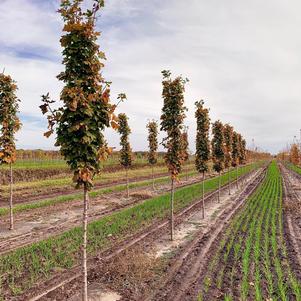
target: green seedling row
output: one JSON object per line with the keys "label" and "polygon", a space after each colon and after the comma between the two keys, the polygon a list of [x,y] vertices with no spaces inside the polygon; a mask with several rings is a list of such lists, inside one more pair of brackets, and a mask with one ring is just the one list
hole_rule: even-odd
{"label": "green seedling row", "polygon": [[[267,174],[263,182],[247,200],[246,204],[235,217],[226,229],[222,239],[216,252],[213,256],[203,284],[203,288],[198,296],[198,300],[214,300],[211,295],[212,291],[218,289],[224,294],[224,300],[235,300],[239,295],[239,300],[254,300],[258,301],[267,300],[301,300],[300,293],[300,284],[290,266],[288,260],[285,242],[283,237],[282,178],[277,164],[273,161],[268,168]],[[227,273],[224,271],[231,269],[230,276],[224,277]],[[239,276],[235,283],[233,278]]]}

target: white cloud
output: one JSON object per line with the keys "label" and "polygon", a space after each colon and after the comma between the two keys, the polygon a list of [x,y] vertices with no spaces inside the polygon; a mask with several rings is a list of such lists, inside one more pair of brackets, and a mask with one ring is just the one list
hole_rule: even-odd
{"label": "white cloud", "polygon": [[[135,149],[143,149],[147,146],[145,124],[148,119],[159,118],[162,105],[161,92],[161,69],[171,69],[174,75],[182,74],[190,79],[186,91],[186,102],[189,110],[186,121],[190,128],[190,144],[194,148],[194,101],[203,98],[211,109],[211,118],[229,122],[251,142],[252,137],[263,149],[268,149],[275,152],[283,147],[291,139],[301,126],[298,121],[300,90],[300,66],[301,39],[298,32],[301,24],[299,16],[300,3],[295,0],[285,2],[278,0],[258,1],[244,1],[230,0],[224,3],[216,0],[208,1],[193,0],[189,1],[171,0],[166,1],[126,0],[108,0],[97,25],[102,32],[100,43],[108,58],[104,71],[105,78],[113,81],[113,99],[121,90],[127,93],[128,101],[120,106],[119,110],[125,112],[129,115],[133,133],[131,140]],[[61,23],[59,15],[55,11],[56,0],[48,2],[47,7],[42,0],[2,0],[0,4],[0,26],[7,29],[0,32],[0,67],[5,66],[19,84],[19,95],[23,102],[21,108],[24,115],[41,117],[38,107],[41,94],[50,91],[53,97],[58,97],[61,86],[55,78],[61,68],[59,38],[61,34]],[[19,146],[28,145],[33,125],[29,122],[24,122],[23,132],[19,136]],[[39,53],[47,59],[22,57],[22,51],[31,51]],[[107,135],[112,146],[118,144],[118,135],[108,130]],[[42,138],[35,141],[37,146],[51,147],[52,142]],[[35,135],[40,137],[46,124],[34,124]]]}

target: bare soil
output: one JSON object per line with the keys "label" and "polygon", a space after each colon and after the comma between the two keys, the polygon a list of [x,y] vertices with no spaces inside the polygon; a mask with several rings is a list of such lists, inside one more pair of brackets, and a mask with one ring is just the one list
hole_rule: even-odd
{"label": "bare soil", "polygon": [[[58,196],[69,195],[80,192],[79,190],[74,188],[71,182],[71,177],[70,179],[70,184],[67,188],[66,186],[60,187],[50,187],[45,190],[45,188],[41,190],[37,189],[38,188],[24,191],[24,189],[18,189],[18,191],[14,191],[14,204],[25,204],[40,201],[45,199],[54,198]],[[107,182],[99,184],[95,184],[95,189],[107,188],[112,186],[126,184],[126,179],[119,178],[115,180],[108,180]],[[152,175],[143,176],[135,177],[130,178],[130,182],[139,182],[148,180],[152,179]],[[8,199],[0,195],[0,207],[8,207]],[[167,171],[163,173],[159,173],[155,174],[155,178],[160,178],[168,175]],[[69,177],[71,175],[65,175]],[[1,193],[1,186],[0,191]]]}
{"label": "bare soil", "polygon": [[293,171],[290,170],[281,164],[280,167],[283,178],[284,188],[284,236],[287,246],[290,264],[296,276],[301,280],[301,189],[300,191],[301,183],[301,176]]}
{"label": "bare soil", "polygon": [[[9,218],[7,215],[0,220],[0,255],[15,249],[63,232],[73,227],[81,225],[82,219],[82,200],[68,202],[46,207],[17,213],[14,217],[15,221],[15,229],[12,231],[8,229],[9,222]],[[98,219],[103,216],[136,204],[145,200],[170,191],[170,185],[164,184],[162,185],[157,185],[155,192],[151,186],[132,189],[130,193],[130,198],[126,197],[125,192],[111,193],[91,200],[88,212],[88,218],[89,222]],[[177,184],[180,187],[190,185],[199,181],[200,176],[188,178],[188,181],[183,181]]]}
{"label": "bare soil", "polygon": [[[176,215],[176,241],[171,244],[168,240],[167,230],[169,224],[168,220],[157,223],[125,240],[121,243],[89,260],[89,292],[93,292],[93,287],[101,285],[107,289],[117,293],[122,296],[121,300],[186,300],[185,295],[200,273],[209,254],[221,231],[244,202],[247,196],[255,189],[262,177],[262,171],[243,177],[250,179],[229,197],[227,185],[223,188],[221,202],[217,204],[217,192],[210,193],[206,198],[206,216],[203,221],[200,216],[202,205],[201,200],[186,208]],[[69,300],[79,295],[81,285],[80,276],[81,267],[77,266],[70,270],[60,273],[51,279],[39,285],[25,294],[11,300]],[[137,269],[137,271],[154,271],[152,275],[141,276],[135,285],[129,280],[125,271],[134,270],[135,264],[140,261],[134,255],[131,260],[126,253],[133,249],[132,254],[144,254],[143,258],[151,258],[151,265],[153,269],[147,268]],[[114,265],[121,267],[120,260],[124,262],[125,269],[113,269]]]}

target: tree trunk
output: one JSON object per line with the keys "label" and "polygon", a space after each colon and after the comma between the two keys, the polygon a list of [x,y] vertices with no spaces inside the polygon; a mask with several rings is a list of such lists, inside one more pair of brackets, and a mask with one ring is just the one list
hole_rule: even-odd
{"label": "tree trunk", "polygon": [[174,235],[174,180],[172,177],[171,186],[171,194],[170,211],[170,229],[171,241],[173,241]]}
{"label": "tree trunk", "polygon": [[229,184],[228,182],[229,191],[229,195],[231,195],[231,186],[230,171],[230,167],[228,167],[228,180]]}
{"label": "tree trunk", "polygon": [[186,173],[186,181],[188,181],[188,169],[187,165],[185,169]]}
{"label": "tree trunk", "polygon": [[10,228],[8,229],[12,230],[14,229],[14,225],[13,212],[13,174],[12,163],[10,163],[10,197],[9,201],[10,217]]}
{"label": "tree trunk", "polygon": [[205,193],[204,189],[205,191],[204,187],[205,177],[205,173],[203,170],[203,174],[202,189],[202,216],[204,220],[205,216],[205,212],[204,199],[204,191]]}
{"label": "tree trunk", "polygon": [[155,181],[154,172],[154,168],[152,164],[152,187],[154,191],[155,189]]}
{"label": "tree trunk", "polygon": [[220,194],[221,180],[221,173],[219,170],[219,177],[218,192],[218,204],[220,201]]}
{"label": "tree trunk", "polygon": [[88,290],[87,271],[87,215],[89,198],[87,189],[85,186],[84,191],[84,201],[83,220],[83,252],[82,263],[83,281],[82,300],[84,301],[88,301]]}
{"label": "tree trunk", "polygon": [[236,186],[238,190],[238,164],[236,167]]}
{"label": "tree trunk", "polygon": [[129,181],[128,172],[128,168],[126,168],[126,180],[127,194],[128,199],[130,197],[129,186]]}

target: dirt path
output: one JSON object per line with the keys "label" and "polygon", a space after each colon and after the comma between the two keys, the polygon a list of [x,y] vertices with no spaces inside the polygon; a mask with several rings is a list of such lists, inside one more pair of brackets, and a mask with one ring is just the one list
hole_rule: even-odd
{"label": "dirt path", "polygon": [[[215,234],[210,240],[211,234],[213,229],[221,229],[243,202],[246,196],[255,186],[254,181],[258,182],[263,170],[256,172],[256,177],[254,176],[255,172],[245,177],[249,179],[246,189],[242,189],[244,185],[232,195],[229,197],[227,185],[223,187],[222,199],[219,205],[216,200],[217,195],[216,191],[209,194],[206,198],[206,219],[200,222],[201,200],[198,201],[186,208],[176,215],[176,223],[177,227],[176,236],[176,241],[170,244],[166,235],[166,230],[168,226],[168,220],[153,225],[147,229],[127,239],[122,243],[115,247],[100,254],[96,257],[89,260],[89,282],[93,284],[90,288],[90,300],[108,300],[106,299],[96,299],[95,295],[100,293],[97,287],[103,288],[102,283],[106,284],[116,278],[112,277],[112,269],[106,271],[105,267],[116,267],[115,263],[118,257],[123,258],[123,253],[130,249],[143,248],[143,252],[133,252],[137,255],[141,254],[147,256],[146,252],[152,250],[157,258],[184,249],[186,253],[181,252],[176,258],[174,264],[170,267],[180,267],[182,263],[188,262],[187,259],[195,253],[195,248],[199,249],[205,243],[215,238]],[[79,266],[65,272],[59,274],[50,280],[40,284],[34,289],[30,291],[25,295],[19,297],[11,300],[78,300],[78,296],[80,289],[80,266]],[[137,296],[143,292],[140,290],[132,292],[127,285],[120,285],[117,289],[122,295],[122,300],[147,300],[143,297]],[[119,300],[120,295],[109,290],[107,294],[115,294],[115,300]],[[172,274],[179,272],[177,268],[174,268],[173,272],[166,271]],[[188,237],[197,236],[191,241]],[[115,287],[111,282],[109,287]],[[170,279],[176,279],[173,275]],[[187,255],[182,257],[184,253]],[[160,300],[156,298],[152,300]],[[150,287],[149,282],[147,287]]]}
{"label": "dirt path", "polygon": [[[8,221],[8,216],[0,221],[0,255],[12,250],[63,232],[73,227],[81,225],[82,219],[82,201],[78,200],[70,203],[63,203],[48,207],[22,212],[15,215],[15,229],[12,231],[7,229]],[[88,212],[88,217],[89,221],[96,220],[103,216],[122,209],[167,192],[171,189],[169,184],[157,185],[154,192],[151,186],[131,189],[130,198],[126,197],[124,192],[115,193],[111,193],[91,200]],[[196,183],[200,181],[200,176],[190,177],[187,181],[178,182],[178,187],[182,187]]]}
{"label": "dirt path", "polygon": [[264,172],[258,172],[253,178],[249,179],[243,189],[236,191],[236,194],[231,197],[223,195],[225,206],[215,217],[215,214],[207,221],[206,226],[203,230],[198,231],[193,240],[185,246],[185,247],[170,263],[171,267],[158,289],[155,290],[150,294],[143,296],[143,300],[148,301],[174,301],[195,300],[201,276],[206,270],[208,264],[208,260],[220,241],[220,237],[224,229],[229,223],[237,211],[244,203],[246,199],[258,186],[264,177]]}
{"label": "dirt path", "polygon": [[290,170],[281,163],[280,168],[283,177],[284,197],[284,235],[288,249],[291,265],[295,272],[301,279],[301,176],[295,172]]}

